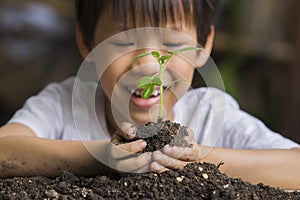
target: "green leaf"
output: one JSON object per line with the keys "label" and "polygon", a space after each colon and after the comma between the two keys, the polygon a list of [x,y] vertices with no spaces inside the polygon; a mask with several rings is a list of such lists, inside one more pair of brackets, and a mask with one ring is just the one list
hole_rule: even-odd
{"label": "green leaf", "polygon": [[149,86],[150,85],[155,85],[160,86],[162,83],[161,79],[159,78],[158,74],[156,74],[152,77],[147,76],[140,78],[137,82],[137,88],[144,88]]}
{"label": "green leaf", "polygon": [[153,57],[157,58],[156,59],[160,57],[160,53],[156,51],[152,51],[151,53]]}
{"label": "green leaf", "polygon": [[152,84],[159,86],[163,83],[162,82],[161,79],[160,79],[158,74],[157,74],[153,76],[152,79]]}
{"label": "green leaf", "polygon": [[178,50],[181,51],[179,52],[194,50],[192,51],[203,50],[202,48],[188,47]]}
{"label": "green leaf", "polygon": [[185,48],[177,50],[169,50],[168,52],[172,54],[178,54],[184,51],[189,51],[193,50],[194,51],[203,50],[203,48],[188,47]]}
{"label": "green leaf", "polygon": [[170,54],[168,55],[163,55],[159,57],[158,62],[163,65],[164,64],[170,59],[172,55]]}
{"label": "green leaf", "polygon": [[140,78],[137,82],[137,88],[142,88],[150,84],[152,84],[153,78],[148,76],[147,76]]}
{"label": "green leaf", "polygon": [[162,65],[166,62],[165,61],[164,59],[160,59],[159,57],[158,61],[160,65]]}
{"label": "green leaf", "polygon": [[136,60],[146,56],[148,56],[152,54],[149,52],[147,53],[143,53],[139,54],[133,58],[133,62],[137,61]]}
{"label": "green leaf", "polygon": [[165,60],[165,61],[171,58],[172,55],[163,55],[159,58],[164,60]]}
{"label": "green leaf", "polygon": [[173,54],[179,54],[180,52],[180,50],[169,50],[168,53]]}
{"label": "green leaf", "polygon": [[144,100],[145,99],[149,98],[152,94],[154,90],[154,86],[155,85],[151,84],[149,85],[143,89],[141,96]]}

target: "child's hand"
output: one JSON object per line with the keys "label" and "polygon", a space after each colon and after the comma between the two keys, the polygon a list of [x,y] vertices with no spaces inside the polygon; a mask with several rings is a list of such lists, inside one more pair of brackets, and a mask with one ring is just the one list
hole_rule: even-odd
{"label": "child's hand", "polygon": [[125,122],[124,122],[120,125],[120,129],[118,129],[112,137],[111,140],[111,142],[115,144],[119,144],[119,141],[123,139],[131,140],[135,138],[137,129],[136,128],[133,124]]}
{"label": "child's hand", "polygon": [[190,162],[195,162],[200,161],[200,147],[199,145],[194,138],[194,134],[192,130],[188,128],[187,127],[188,134],[190,135],[185,138],[188,142],[188,144],[191,144],[191,147],[179,147],[167,145],[160,151],[155,151],[152,156],[153,160],[153,161],[150,166],[151,171],[153,171],[159,173],[166,171],[170,169],[183,169],[185,165],[189,163]]}
{"label": "child's hand", "polygon": [[112,136],[111,142],[108,146],[108,163],[110,167],[116,170],[123,172],[141,173],[150,171],[150,164],[152,160],[152,153],[148,152],[141,154],[136,154],[141,151],[145,148],[147,144],[144,140],[140,140],[134,141],[129,143],[119,144],[119,141],[123,138],[130,140],[135,137],[136,129],[134,125],[127,123],[122,123],[120,129]]}

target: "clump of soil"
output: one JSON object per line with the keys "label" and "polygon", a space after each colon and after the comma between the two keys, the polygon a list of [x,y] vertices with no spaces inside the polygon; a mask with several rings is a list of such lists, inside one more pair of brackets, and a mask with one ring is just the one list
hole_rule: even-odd
{"label": "clump of soil", "polygon": [[172,122],[168,120],[165,121],[159,120],[156,122],[150,122],[143,126],[141,126],[137,127],[136,139],[142,139],[146,141],[147,145],[143,151],[144,152],[154,152],[154,151],[162,149],[165,145],[169,144],[171,146],[175,146],[186,147],[190,146],[186,140],[184,138],[188,136],[189,135],[185,126],[180,126],[180,124]]}
{"label": "clump of soil", "polygon": [[220,173],[216,166],[208,163],[190,163],[183,170],[173,171],[169,171],[159,174],[149,172],[144,174],[129,174],[121,176],[107,176],[101,175],[92,178],[84,177],[78,177],[69,172],[65,172],[59,177],[52,179],[41,177],[22,178],[18,177],[10,179],[0,179],[0,199],[18,199],[22,200],[31,199],[89,199],[95,200],[100,199],[251,199],[255,200],[260,199],[281,199],[285,200],[292,199],[300,199],[300,193],[292,192],[287,192],[261,184],[253,185],[240,179],[230,178],[227,175]]}

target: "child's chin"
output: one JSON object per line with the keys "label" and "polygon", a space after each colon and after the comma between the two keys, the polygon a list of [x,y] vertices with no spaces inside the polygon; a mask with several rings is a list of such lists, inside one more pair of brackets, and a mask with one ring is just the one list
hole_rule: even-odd
{"label": "child's chin", "polygon": [[131,118],[134,122],[135,124],[140,125],[144,125],[149,122],[152,121],[156,121],[150,118],[152,117],[150,116],[149,115],[147,112],[140,113],[142,112],[130,112]]}

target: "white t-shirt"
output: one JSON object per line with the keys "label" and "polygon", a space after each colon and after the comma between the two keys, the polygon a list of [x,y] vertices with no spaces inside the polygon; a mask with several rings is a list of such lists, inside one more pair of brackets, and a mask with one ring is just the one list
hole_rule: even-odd
{"label": "white t-shirt", "polygon": [[[53,139],[72,140],[81,140],[110,139],[107,129],[104,107],[104,94],[101,88],[95,83],[78,81],[76,92],[73,93],[73,89],[75,78],[71,77],[60,83],[54,83],[50,84],[43,90],[39,94],[28,99],[23,108],[17,111],[8,123],[17,122],[25,125],[32,129],[38,137]],[[269,129],[259,120],[240,110],[236,101],[229,95],[217,89],[205,87],[191,90],[184,94],[174,106],[174,121],[179,123],[192,129],[195,134],[195,138],[199,144],[227,148],[250,149],[285,148],[299,147],[298,144],[273,132]]]}

